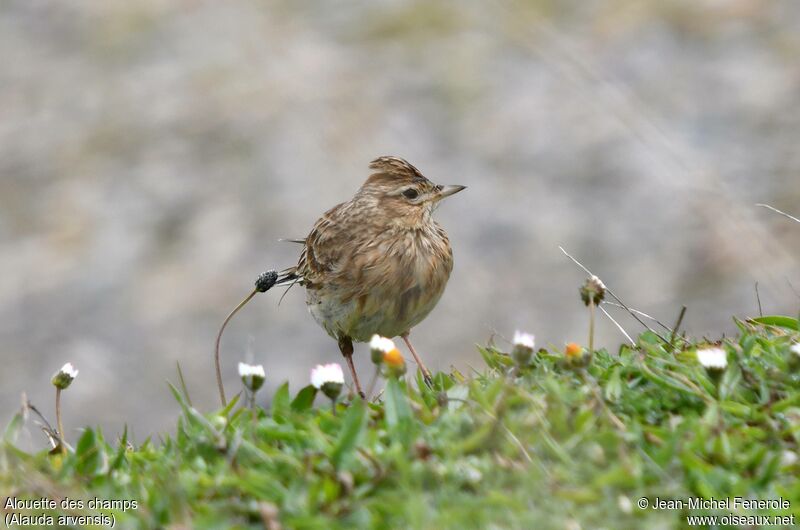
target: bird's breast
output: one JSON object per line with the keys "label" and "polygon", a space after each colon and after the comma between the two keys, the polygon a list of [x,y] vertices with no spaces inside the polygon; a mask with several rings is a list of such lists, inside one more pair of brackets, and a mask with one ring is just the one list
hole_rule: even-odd
{"label": "bird's breast", "polygon": [[368,341],[373,334],[392,337],[402,334],[423,320],[435,306],[443,292],[452,269],[452,253],[446,235],[440,229],[430,232],[409,230],[398,233],[384,233],[363,244],[351,260],[351,268],[344,270],[328,283],[308,292],[307,302],[311,313],[322,327],[333,337],[345,335],[357,341]]}

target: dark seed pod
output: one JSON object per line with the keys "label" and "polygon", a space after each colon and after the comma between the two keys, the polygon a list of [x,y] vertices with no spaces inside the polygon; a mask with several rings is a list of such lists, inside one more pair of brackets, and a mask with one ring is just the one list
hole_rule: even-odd
{"label": "dark seed pod", "polygon": [[258,277],[255,282],[255,287],[256,291],[261,292],[265,292],[274,286],[278,278],[278,273],[274,270],[269,270],[261,273]]}

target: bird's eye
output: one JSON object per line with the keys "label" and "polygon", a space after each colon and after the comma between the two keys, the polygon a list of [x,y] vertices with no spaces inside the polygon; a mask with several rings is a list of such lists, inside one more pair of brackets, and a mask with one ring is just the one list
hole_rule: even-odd
{"label": "bird's eye", "polygon": [[410,188],[403,191],[403,195],[408,199],[412,199],[412,200],[417,198],[419,194],[418,191],[412,188]]}

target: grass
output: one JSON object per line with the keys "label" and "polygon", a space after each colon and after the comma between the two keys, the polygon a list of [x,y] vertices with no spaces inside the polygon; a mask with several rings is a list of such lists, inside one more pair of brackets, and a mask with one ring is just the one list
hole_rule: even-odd
{"label": "grass", "polygon": [[[437,373],[433,390],[416,378],[388,379],[378,402],[345,399],[334,414],[329,404],[313,407],[315,392],[311,386],[293,394],[285,384],[276,391],[268,410],[258,408],[256,416],[234,399],[226,408],[206,415],[190,407],[183,392],[171,387],[181,409],[175,435],[134,447],[125,439],[107,440],[98,429],[86,428],[69,454],[23,453],[13,443],[24,422],[19,413],[6,430],[0,451],[0,510],[6,506],[6,497],[83,501],[80,507],[50,510],[3,510],[4,517],[11,513],[59,516],[112,516],[117,528],[559,528],[684,528],[690,514],[777,515],[800,518],[800,356],[789,349],[800,339],[796,319],[737,322],[741,334],[722,343],[729,361],[726,370],[708,371],[697,362],[695,343],[673,348],[649,332],[638,337],[637,344],[571,361],[560,351],[538,350],[527,368],[515,369],[511,356],[493,347],[480,348],[487,365],[473,374]],[[652,504],[657,499],[785,499],[789,509],[640,509],[636,504],[643,496]],[[136,501],[136,506],[89,509],[90,500]]]}

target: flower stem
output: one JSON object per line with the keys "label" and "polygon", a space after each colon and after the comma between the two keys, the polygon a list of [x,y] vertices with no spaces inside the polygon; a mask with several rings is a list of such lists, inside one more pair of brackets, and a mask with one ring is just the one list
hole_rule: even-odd
{"label": "flower stem", "polygon": [[221,403],[223,407],[227,406],[227,401],[225,395],[222,379],[220,364],[220,341],[225,328],[234,315],[256,295],[259,291],[254,289],[250,294],[241,301],[228,315],[223,322],[216,338],[215,347],[215,365],[217,384]]}
{"label": "flower stem", "polygon": [[589,303],[590,315],[589,334],[588,347],[590,355],[594,350],[593,346],[594,340],[595,313],[595,307],[594,298],[590,296]]}
{"label": "flower stem", "polygon": [[57,424],[59,439],[60,444],[62,453],[66,454],[67,451],[64,430],[62,421],[61,410],[61,396],[62,388],[56,388],[56,414]]}
{"label": "flower stem", "polygon": [[367,400],[371,399],[372,394],[375,386],[378,380],[380,373],[380,365],[376,365],[376,369],[370,382],[366,395]]}

